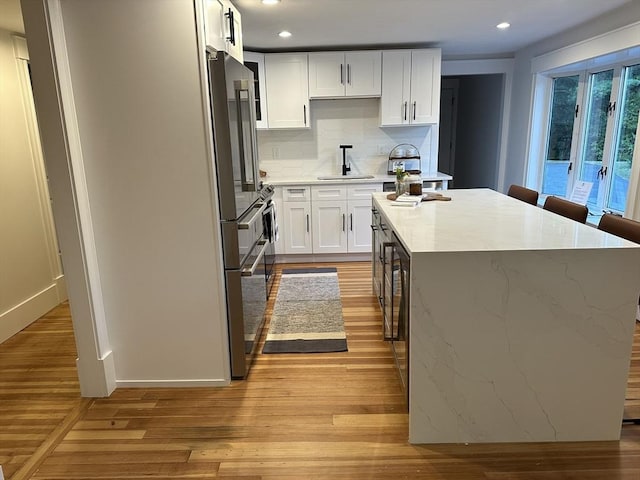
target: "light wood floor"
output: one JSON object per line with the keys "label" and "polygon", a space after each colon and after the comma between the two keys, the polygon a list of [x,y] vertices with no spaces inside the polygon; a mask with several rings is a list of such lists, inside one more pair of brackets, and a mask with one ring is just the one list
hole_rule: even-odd
{"label": "light wood floor", "polygon": [[[337,264],[349,347],[348,353],[258,355],[247,381],[237,381],[227,388],[177,389],[118,389],[109,399],[81,399],[75,370],[75,350],[68,308],[64,304],[0,346],[0,461],[7,479],[209,479],[428,479],[477,480],[640,480],[640,426],[624,426],[621,442],[412,446],[407,443],[407,416],[389,348],[380,338],[380,313],[371,293],[369,263]],[[627,402],[628,415],[640,412],[640,330],[636,331]],[[585,385],[582,396],[598,386]]]}

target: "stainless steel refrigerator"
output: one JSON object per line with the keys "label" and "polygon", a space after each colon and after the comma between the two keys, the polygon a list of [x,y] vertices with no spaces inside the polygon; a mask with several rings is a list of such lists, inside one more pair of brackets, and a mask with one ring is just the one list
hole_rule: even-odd
{"label": "stainless steel refrigerator", "polygon": [[253,72],[225,53],[212,50],[208,52],[208,66],[215,158],[223,251],[230,351],[231,371],[232,378],[244,378],[248,373],[263,325],[267,296],[267,286],[272,265],[273,238],[270,232],[272,186],[262,184],[259,177],[257,147]]}

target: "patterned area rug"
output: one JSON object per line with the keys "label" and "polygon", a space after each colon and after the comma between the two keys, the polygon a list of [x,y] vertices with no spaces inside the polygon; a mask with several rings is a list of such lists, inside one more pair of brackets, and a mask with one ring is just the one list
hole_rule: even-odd
{"label": "patterned area rug", "polygon": [[283,269],[282,275],[267,336],[262,353],[314,353],[347,351],[347,344],[342,313],[342,308],[336,268],[312,268],[308,269]]}

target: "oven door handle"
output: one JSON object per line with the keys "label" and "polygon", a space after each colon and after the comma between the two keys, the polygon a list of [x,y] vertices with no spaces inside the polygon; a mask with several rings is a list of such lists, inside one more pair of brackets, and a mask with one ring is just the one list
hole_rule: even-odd
{"label": "oven door handle", "polygon": [[250,268],[246,268],[242,269],[241,274],[243,276],[253,276],[258,266],[263,259],[267,248],[269,244],[267,240],[261,240],[256,244],[262,246],[262,247],[255,261]]}
{"label": "oven door handle", "polygon": [[251,225],[255,223],[259,218],[261,218],[263,213],[267,207],[267,204],[263,203],[257,203],[253,208],[257,208],[257,212],[246,222],[238,222],[238,229],[242,230],[246,230],[250,229]]}

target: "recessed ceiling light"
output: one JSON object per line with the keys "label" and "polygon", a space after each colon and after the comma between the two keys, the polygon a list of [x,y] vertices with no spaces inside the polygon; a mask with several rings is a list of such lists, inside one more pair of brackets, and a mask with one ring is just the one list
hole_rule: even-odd
{"label": "recessed ceiling light", "polygon": [[502,30],[506,29],[510,27],[510,23],[506,22],[502,22],[496,26],[498,29],[502,29]]}
{"label": "recessed ceiling light", "polygon": [[274,5],[280,3],[280,0],[262,0],[262,3],[266,5]]}
{"label": "recessed ceiling light", "polygon": [[291,36],[292,35],[291,32],[287,31],[280,31],[278,35],[283,38],[287,38]]}

